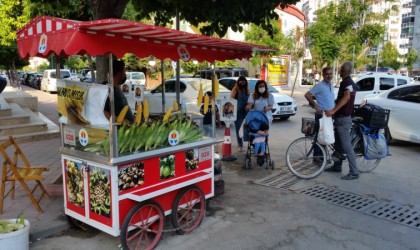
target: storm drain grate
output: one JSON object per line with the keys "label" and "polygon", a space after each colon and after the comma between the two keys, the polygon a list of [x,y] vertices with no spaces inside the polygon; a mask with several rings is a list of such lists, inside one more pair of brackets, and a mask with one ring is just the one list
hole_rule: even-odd
{"label": "storm drain grate", "polygon": [[257,184],[270,187],[287,189],[288,188],[293,185],[304,180],[299,178],[294,175],[289,171],[281,171],[281,172],[262,178],[253,182],[255,184]]}
{"label": "storm drain grate", "polygon": [[300,190],[299,189],[299,193],[305,194],[337,205],[352,209],[357,211],[361,211],[366,209],[378,203],[378,201],[373,199],[350,193],[341,191],[327,186],[318,184],[318,185],[313,186]]}
{"label": "storm drain grate", "polygon": [[420,229],[420,211],[396,204],[390,203],[384,203],[382,202],[377,205],[373,207],[368,209],[365,213],[391,221],[408,226],[413,228]]}

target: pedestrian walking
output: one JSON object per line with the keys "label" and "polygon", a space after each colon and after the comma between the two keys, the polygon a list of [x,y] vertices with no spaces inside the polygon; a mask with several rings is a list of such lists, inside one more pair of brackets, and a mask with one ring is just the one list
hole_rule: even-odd
{"label": "pedestrian walking", "polygon": [[255,110],[264,112],[265,113],[271,125],[273,118],[271,110],[273,106],[274,102],[274,98],[272,94],[270,93],[268,89],[267,84],[264,80],[258,80],[255,85],[255,88],[253,94],[249,96],[248,101],[248,105],[247,103],[246,109],[249,110],[252,108]]}
{"label": "pedestrian walking", "polygon": [[238,151],[241,152],[243,151],[243,141],[239,134],[240,127],[241,127],[247,113],[246,107],[248,102],[248,99],[250,94],[249,85],[247,80],[244,76],[240,76],[237,80],[236,84],[232,90],[230,97],[237,100],[237,106],[236,115],[235,128],[237,140],[238,147]]}

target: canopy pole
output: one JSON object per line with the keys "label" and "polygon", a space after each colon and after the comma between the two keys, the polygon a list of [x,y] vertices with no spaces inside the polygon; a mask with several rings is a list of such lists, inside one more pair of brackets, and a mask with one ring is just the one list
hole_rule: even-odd
{"label": "canopy pole", "polygon": [[[175,86],[176,96],[176,100],[179,106],[181,106],[180,97],[180,61],[181,60],[177,59],[176,64],[176,79]],[[176,9],[176,30],[180,30],[180,15],[178,7]]]}
{"label": "canopy pole", "polygon": [[215,86],[214,86],[216,74],[215,73],[215,67],[216,63],[214,60],[211,66],[212,70],[211,72],[212,72],[211,82],[212,84],[212,97],[213,101],[211,106],[212,118],[212,137],[215,138],[216,136],[216,122],[215,104],[216,101],[215,96]]}
{"label": "canopy pole", "polygon": [[117,148],[118,150],[117,131],[117,126],[115,122],[115,111],[114,102],[115,104],[114,97],[114,90],[113,85],[114,87],[113,70],[114,72],[113,65],[113,57],[111,53],[109,53],[109,66],[108,77],[109,93],[111,113],[110,125],[109,130],[110,128],[109,134],[110,132],[110,158],[118,157],[118,153]]}
{"label": "canopy pole", "polygon": [[164,68],[164,60],[161,60],[161,75],[162,91],[162,113],[165,113],[166,108],[165,91],[166,93],[165,89],[165,85]]}

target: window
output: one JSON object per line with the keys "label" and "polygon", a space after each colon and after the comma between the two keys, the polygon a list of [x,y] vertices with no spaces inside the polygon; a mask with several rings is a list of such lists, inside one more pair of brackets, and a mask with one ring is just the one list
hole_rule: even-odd
{"label": "window", "polygon": [[375,78],[366,78],[357,82],[358,91],[371,91],[375,88],[374,87]]}
{"label": "window", "polygon": [[394,87],[394,78],[380,78],[380,82],[379,80],[380,86],[379,85],[380,89],[381,90],[386,90],[390,89]]}
{"label": "window", "polygon": [[397,79],[397,86],[404,85],[408,83],[406,79]]}
{"label": "window", "polygon": [[416,85],[418,86],[412,86],[399,89],[393,91],[388,95],[388,99],[390,99],[404,101],[416,103],[420,103],[420,86]]}

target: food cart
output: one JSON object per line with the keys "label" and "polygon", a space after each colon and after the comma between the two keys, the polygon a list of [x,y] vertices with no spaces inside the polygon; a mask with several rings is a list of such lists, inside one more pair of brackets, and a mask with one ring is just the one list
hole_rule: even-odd
{"label": "food cart", "polygon": [[[162,119],[158,118],[154,120],[144,117],[132,125],[122,125],[117,122],[112,108],[110,121],[103,114],[103,108],[108,95],[113,104],[113,89],[110,85],[90,84],[59,79],[57,93],[60,118],[62,165],[65,213],[69,216],[114,236],[120,236],[123,249],[142,248],[150,249],[157,245],[163,231],[165,216],[171,215],[174,228],[180,234],[191,232],[200,225],[205,213],[205,200],[214,196],[214,171],[213,166],[214,144],[219,143],[215,138],[202,136],[200,128],[182,112]],[[117,19],[108,19],[82,22],[51,17],[37,17],[16,33],[20,57],[47,57],[53,53],[60,56],[79,55],[89,54],[93,56],[97,55],[112,54],[119,58],[130,52],[141,58],[152,55],[159,59],[211,61],[241,58],[249,58],[254,50],[273,50],[265,47],[188,33],[165,28]]]}

